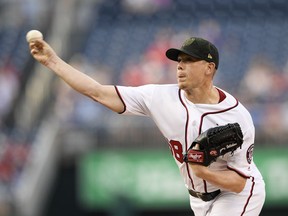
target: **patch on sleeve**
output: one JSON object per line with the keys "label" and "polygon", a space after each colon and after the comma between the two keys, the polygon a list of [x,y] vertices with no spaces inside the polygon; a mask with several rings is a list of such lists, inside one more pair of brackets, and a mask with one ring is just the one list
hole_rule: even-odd
{"label": "patch on sleeve", "polygon": [[251,164],[251,163],[253,156],[254,144],[250,145],[250,146],[247,150],[246,154],[246,158],[248,163]]}

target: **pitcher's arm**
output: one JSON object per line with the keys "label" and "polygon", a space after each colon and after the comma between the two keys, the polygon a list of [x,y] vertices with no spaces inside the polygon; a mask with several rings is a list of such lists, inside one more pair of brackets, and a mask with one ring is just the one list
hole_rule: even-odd
{"label": "pitcher's arm", "polygon": [[76,69],[61,59],[49,45],[46,41],[39,39],[41,40],[36,40],[29,43],[30,50],[33,57],[42,64],[51,70],[70,86],[75,90],[88,97],[100,103],[115,112],[119,113],[124,110],[124,105],[118,95],[114,86],[110,85],[103,85],[98,82],[87,75]]}

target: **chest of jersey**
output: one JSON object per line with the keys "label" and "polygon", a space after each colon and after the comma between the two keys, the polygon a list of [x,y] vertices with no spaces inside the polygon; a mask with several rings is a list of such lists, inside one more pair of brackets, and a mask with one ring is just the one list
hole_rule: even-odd
{"label": "chest of jersey", "polygon": [[179,97],[176,99],[167,97],[156,102],[160,104],[155,104],[151,110],[151,116],[166,139],[169,142],[170,148],[175,158],[180,164],[183,162],[181,157],[182,153],[186,151],[198,135],[209,128],[230,123],[238,122],[242,119],[237,119],[239,115],[235,115],[235,109],[238,103],[235,99],[233,105],[223,103],[221,104],[212,104],[208,105],[202,104],[197,105],[190,102],[179,93]]}

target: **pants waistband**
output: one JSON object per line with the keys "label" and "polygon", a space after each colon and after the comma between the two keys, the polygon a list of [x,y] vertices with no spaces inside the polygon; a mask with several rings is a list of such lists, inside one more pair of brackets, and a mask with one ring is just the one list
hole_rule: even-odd
{"label": "pants waistband", "polygon": [[213,192],[207,193],[202,193],[191,190],[188,190],[190,195],[194,197],[199,198],[204,201],[206,202],[209,201],[213,200],[213,199],[221,193],[220,189]]}

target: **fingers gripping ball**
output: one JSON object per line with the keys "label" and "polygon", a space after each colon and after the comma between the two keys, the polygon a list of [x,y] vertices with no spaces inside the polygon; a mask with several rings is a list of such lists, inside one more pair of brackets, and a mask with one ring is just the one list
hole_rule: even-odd
{"label": "fingers gripping ball", "polygon": [[43,35],[40,31],[36,30],[30,30],[26,35],[26,39],[28,43],[34,40],[41,39],[43,39]]}
{"label": "fingers gripping ball", "polygon": [[186,162],[197,163],[205,166],[209,166],[213,162],[219,157],[229,152],[233,153],[236,149],[242,146],[243,140],[243,135],[239,123],[232,123],[234,124],[229,124],[208,129],[208,130],[200,134],[193,142],[187,152],[184,156],[183,160]]}

